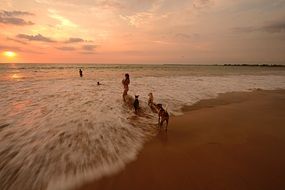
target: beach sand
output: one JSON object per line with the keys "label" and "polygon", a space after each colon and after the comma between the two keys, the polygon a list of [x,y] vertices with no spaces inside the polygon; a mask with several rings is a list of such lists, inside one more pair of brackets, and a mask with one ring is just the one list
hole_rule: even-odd
{"label": "beach sand", "polygon": [[79,190],[105,190],[109,189],[116,190],[138,189],[145,190],[155,190],[159,189],[170,190],[179,189],[208,190],[270,190],[285,190],[285,90],[269,91],[257,90],[253,92],[232,93],[222,94],[218,98],[209,100],[203,100],[192,106],[184,108],[185,113],[183,116],[171,117],[168,133],[161,131],[151,142],[147,143],[135,161],[127,165],[124,170],[116,174],[89,183],[82,186]]}

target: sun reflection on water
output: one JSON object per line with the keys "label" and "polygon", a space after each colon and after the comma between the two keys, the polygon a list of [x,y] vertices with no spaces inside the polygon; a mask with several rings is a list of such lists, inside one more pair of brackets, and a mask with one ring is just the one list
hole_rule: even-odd
{"label": "sun reflection on water", "polygon": [[23,77],[21,74],[13,74],[9,76],[11,77],[10,78],[13,80],[17,80],[18,81],[24,78]]}

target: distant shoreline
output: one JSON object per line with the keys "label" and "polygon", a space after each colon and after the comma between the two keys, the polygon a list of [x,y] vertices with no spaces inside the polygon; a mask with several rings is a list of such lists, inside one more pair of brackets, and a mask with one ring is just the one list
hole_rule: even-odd
{"label": "distant shoreline", "polygon": [[16,64],[21,65],[29,64],[30,65],[34,64],[37,65],[77,65],[119,65],[123,66],[124,65],[143,66],[152,66],[150,65],[157,66],[225,66],[244,67],[285,67],[285,64],[166,64],[160,63],[162,64],[157,63],[153,64],[129,63],[128,64],[122,63],[0,63],[0,67],[2,65]]}
{"label": "distant shoreline", "polygon": [[225,64],[221,66],[243,66],[258,67],[285,67],[285,65],[277,64]]}
{"label": "distant shoreline", "polygon": [[198,64],[164,64],[162,65],[175,66],[230,66],[245,67],[249,66],[250,67],[285,67],[285,65],[281,64],[200,64],[202,65]]}

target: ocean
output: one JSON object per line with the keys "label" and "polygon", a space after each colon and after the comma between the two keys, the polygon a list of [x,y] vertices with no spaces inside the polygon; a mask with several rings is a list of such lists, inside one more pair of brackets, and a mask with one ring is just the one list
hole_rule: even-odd
{"label": "ocean", "polygon": [[[157,134],[157,115],[151,111],[147,104],[149,91],[153,93],[155,103],[162,103],[171,116],[181,115],[183,106],[189,106],[203,99],[214,98],[220,93],[242,91],[285,89],[285,67],[215,66],[181,65],[128,65],[88,64],[0,64],[0,104],[1,108],[0,117],[0,190],[45,190],[68,189],[79,185],[85,182],[121,171],[127,164],[135,159],[145,143]],[[136,115],[130,103],[124,103],[122,99],[123,88],[121,82],[126,72],[130,74],[129,98],[139,94],[141,113]],[[79,78],[79,68],[83,69],[83,77]],[[98,80],[102,85],[98,86]],[[170,128],[168,133],[172,133]]]}

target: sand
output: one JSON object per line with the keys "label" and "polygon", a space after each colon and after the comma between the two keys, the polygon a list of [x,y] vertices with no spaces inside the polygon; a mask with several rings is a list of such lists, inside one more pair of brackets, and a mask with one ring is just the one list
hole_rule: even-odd
{"label": "sand", "polygon": [[155,190],[159,189],[170,190],[178,189],[209,190],[285,190],[285,90],[271,91],[267,91],[257,90],[257,91],[245,93],[233,93],[221,94],[218,98],[209,100],[203,100],[192,106],[184,108],[185,115],[171,118],[168,133],[161,131],[151,142],[147,143],[142,151],[138,156],[137,160],[127,165],[125,169],[117,174],[94,181],[81,187],[80,190],[108,190],[106,189],[119,190],[135,189],[144,190]]}

